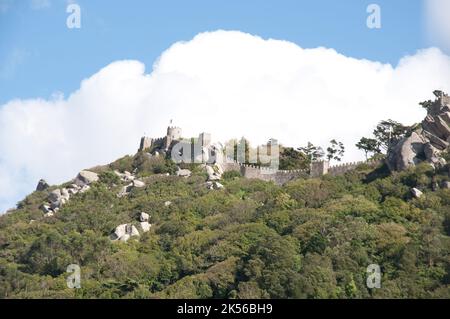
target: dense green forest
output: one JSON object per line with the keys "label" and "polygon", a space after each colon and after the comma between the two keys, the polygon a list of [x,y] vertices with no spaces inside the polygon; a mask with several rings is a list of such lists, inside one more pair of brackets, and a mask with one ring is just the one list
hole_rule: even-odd
{"label": "dense green forest", "polygon": [[[94,168],[101,180],[91,185],[90,191],[74,195],[54,217],[45,217],[39,208],[56,186],[32,193],[18,205],[18,209],[0,217],[0,297],[5,298],[450,298],[450,190],[433,187],[448,179],[448,167],[437,172],[430,165],[422,164],[405,172],[390,174],[383,165],[374,170],[363,165],[353,171],[337,177],[325,176],[319,179],[298,179],[281,186],[268,182],[241,178],[237,172],[226,172],[222,181],[224,189],[208,189],[205,185],[207,175],[199,166],[187,165],[194,174],[187,178],[174,176],[176,165],[160,156],[150,158],[139,152],[134,156],[127,156],[107,166]],[[151,230],[125,242],[111,240],[110,235],[117,225],[136,221],[141,211],[150,214]],[[120,198],[116,195],[124,185],[112,170],[133,171],[146,183],[145,187],[133,189],[128,196]],[[366,267],[371,264],[379,264],[382,272],[381,288],[368,289]],[[66,284],[68,264],[78,264],[81,268],[81,289],[69,289]],[[415,199],[411,194],[412,186],[422,190],[424,195]]]}

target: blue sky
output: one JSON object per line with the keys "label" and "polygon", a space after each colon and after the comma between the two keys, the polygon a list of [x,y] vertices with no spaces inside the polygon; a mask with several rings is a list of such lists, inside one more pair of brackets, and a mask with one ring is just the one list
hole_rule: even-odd
{"label": "blue sky", "polygon": [[[82,29],[67,29],[66,24],[66,0],[0,0],[0,105],[14,98],[48,98],[55,92],[62,92],[66,95],[78,88],[81,80],[88,77],[115,60],[136,59],[144,62],[149,73],[153,63],[163,51],[176,41],[187,41],[200,32],[221,29],[242,31],[268,38],[288,40],[304,48],[323,46],[333,48],[344,55],[396,64],[400,58],[408,54],[413,54],[419,49],[429,46],[424,32],[421,0],[357,0],[337,1],[333,0],[311,1],[287,0],[221,0],[159,1],[137,0],[132,1],[82,0],[76,1],[81,7]],[[371,3],[378,3],[382,10],[382,28],[378,30],[366,28],[366,8]]]}

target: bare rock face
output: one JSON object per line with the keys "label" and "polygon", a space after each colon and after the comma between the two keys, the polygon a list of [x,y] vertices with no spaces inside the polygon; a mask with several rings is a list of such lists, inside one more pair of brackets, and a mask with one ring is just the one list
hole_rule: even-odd
{"label": "bare rock face", "polygon": [[41,181],[40,179],[36,188],[36,191],[43,191],[49,188],[51,186],[43,179],[41,179]]}
{"label": "bare rock face", "polygon": [[57,189],[53,191],[49,194],[48,200],[51,202],[55,202],[60,200],[62,196],[61,193],[60,189]]}
{"label": "bare rock face", "polygon": [[88,185],[94,182],[97,182],[99,179],[98,175],[96,173],[84,170],[79,173],[75,179],[75,184],[81,187]]}
{"label": "bare rock face", "polygon": [[388,149],[387,163],[391,171],[401,171],[425,161],[437,167],[440,167],[446,164],[445,160],[441,156],[442,152],[450,148],[450,97],[439,90],[434,92],[436,98],[435,102],[429,101],[422,103],[427,109],[427,115],[420,125],[395,144]]}

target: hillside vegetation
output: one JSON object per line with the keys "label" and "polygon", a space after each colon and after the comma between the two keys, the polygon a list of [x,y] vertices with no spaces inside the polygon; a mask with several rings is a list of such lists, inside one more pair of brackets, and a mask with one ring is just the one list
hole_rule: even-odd
{"label": "hillside vegetation", "polygon": [[[205,186],[207,175],[199,166],[185,166],[194,173],[188,178],[173,176],[175,164],[161,157],[148,158],[139,153],[135,157],[127,156],[107,166],[93,169],[100,174],[100,181],[91,185],[90,191],[74,195],[54,217],[45,217],[39,208],[54,187],[47,190],[34,192],[21,202],[16,210],[0,217],[0,297],[5,298],[450,298],[450,189],[432,189],[432,185],[448,179],[448,171],[435,172],[427,163],[401,173],[389,174],[384,166],[374,171],[363,165],[354,171],[338,177],[325,176],[319,179],[299,179],[282,186],[257,180],[244,179],[232,172],[226,173],[222,182],[224,189],[212,190]],[[142,211],[150,214],[151,230],[126,242],[112,241],[110,235],[117,225],[135,222]],[[112,170],[135,170],[147,186],[136,188],[126,197],[118,198],[117,194],[124,185]],[[367,268],[371,264],[379,264],[382,272],[381,289],[370,289],[366,287]],[[66,284],[68,264],[78,264],[81,268],[81,289],[69,289]],[[425,194],[419,198],[411,197],[412,186],[422,190]]]}

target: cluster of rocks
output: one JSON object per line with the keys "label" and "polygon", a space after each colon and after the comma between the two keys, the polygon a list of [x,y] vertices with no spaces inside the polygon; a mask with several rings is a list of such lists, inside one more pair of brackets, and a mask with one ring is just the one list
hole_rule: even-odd
{"label": "cluster of rocks", "polygon": [[[419,198],[423,196],[424,194],[422,191],[417,188],[412,188],[411,190],[411,194],[413,197],[418,199]],[[450,189],[450,183],[449,181],[445,181],[440,184],[440,185],[442,189]],[[435,189],[439,187],[437,183],[436,184],[433,189]]]}
{"label": "cluster of rocks", "polygon": [[427,101],[420,104],[427,109],[427,116],[421,123],[412,129],[406,136],[396,143],[391,146],[388,151],[387,162],[390,169],[394,171],[400,171],[425,161],[436,167],[441,167],[447,163],[441,156],[442,152],[449,149],[450,143],[450,100],[449,96],[441,91],[433,91],[436,97],[435,101]]}
{"label": "cluster of rocks", "polygon": [[121,181],[126,182],[131,182],[123,187],[117,195],[120,198],[126,196],[130,193],[133,188],[142,188],[146,186],[144,182],[142,181],[137,179],[136,176],[132,175],[130,172],[126,171],[123,173],[117,172],[119,171],[114,171],[116,175],[120,177]]}
{"label": "cluster of rocks", "polygon": [[[88,171],[81,171],[69,186],[51,191],[48,197],[48,202],[44,203],[41,207],[45,217],[51,217],[69,200],[72,195],[79,193],[84,193],[90,189],[90,184],[98,181],[99,177],[96,173]],[[49,186],[44,180],[40,180],[37,186],[36,190],[46,190]]]}
{"label": "cluster of rocks", "polygon": [[[117,240],[125,242],[129,240],[132,237],[139,237],[140,233],[135,225],[129,223],[127,224],[122,224],[116,227],[112,235],[111,234],[111,239],[115,241]],[[139,222],[143,233],[148,232],[152,225],[149,223],[150,215],[144,212],[141,212],[139,218]]]}
{"label": "cluster of rocks", "polygon": [[[220,164],[216,163],[217,164],[203,164],[203,166],[206,171],[208,175],[208,180],[206,183],[206,187],[211,190],[216,189],[223,189],[224,187],[221,183],[217,182],[222,178],[222,174],[224,173],[222,166]],[[190,177],[192,173],[190,170],[186,169],[182,169],[178,167],[178,171],[176,173],[177,176],[184,177]]]}
{"label": "cluster of rocks", "polygon": [[114,173],[119,177],[122,182],[130,182],[136,179],[136,177],[134,175],[127,171],[124,171],[124,173],[120,173],[119,171],[115,170]]}

